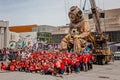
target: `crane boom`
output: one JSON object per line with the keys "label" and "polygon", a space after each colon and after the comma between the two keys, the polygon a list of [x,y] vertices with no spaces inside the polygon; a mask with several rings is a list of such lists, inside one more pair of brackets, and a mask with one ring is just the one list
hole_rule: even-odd
{"label": "crane boom", "polygon": [[99,15],[96,5],[95,0],[90,0],[91,8],[93,16],[93,19],[95,23],[96,31],[98,34],[102,34],[101,27],[100,26],[100,22]]}

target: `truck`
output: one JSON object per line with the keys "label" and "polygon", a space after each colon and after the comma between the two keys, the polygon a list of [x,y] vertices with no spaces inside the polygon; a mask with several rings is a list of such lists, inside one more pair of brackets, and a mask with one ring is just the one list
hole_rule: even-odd
{"label": "truck", "polygon": [[97,9],[96,5],[95,0],[89,0],[91,5],[92,17],[94,21],[96,30],[94,35],[91,33],[90,32],[89,38],[91,42],[92,43],[94,48],[92,50],[92,55],[94,56],[95,60],[94,62],[97,64],[102,64],[102,65],[106,64],[112,60],[112,56],[113,56],[108,45],[108,41],[109,39],[108,35],[104,33],[101,29],[100,20],[100,14]]}

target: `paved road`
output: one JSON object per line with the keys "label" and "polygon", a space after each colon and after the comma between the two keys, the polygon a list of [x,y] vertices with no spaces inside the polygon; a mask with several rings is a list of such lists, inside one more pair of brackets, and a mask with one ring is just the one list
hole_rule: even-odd
{"label": "paved road", "polygon": [[115,61],[113,64],[112,62],[107,65],[94,65],[94,69],[87,72],[81,72],[77,74],[75,73],[73,73],[69,75],[64,75],[63,78],[53,76],[47,75],[42,75],[34,73],[17,72],[0,72],[0,80],[120,80],[120,61]]}

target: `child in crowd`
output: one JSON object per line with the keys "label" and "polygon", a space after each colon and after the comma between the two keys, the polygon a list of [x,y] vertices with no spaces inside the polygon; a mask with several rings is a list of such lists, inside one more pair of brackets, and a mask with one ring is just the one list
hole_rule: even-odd
{"label": "child in crowd", "polygon": [[5,65],[2,61],[1,64],[0,69],[3,70],[7,70],[7,65]]}

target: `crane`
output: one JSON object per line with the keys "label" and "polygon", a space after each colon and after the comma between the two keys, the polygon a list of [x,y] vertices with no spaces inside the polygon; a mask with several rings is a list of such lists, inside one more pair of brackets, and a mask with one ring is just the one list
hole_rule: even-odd
{"label": "crane", "polygon": [[89,36],[89,37],[94,46],[93,53],[93,54],[95,58],[95,62],[98,64],[104,64],[109,62],[112,58],[111,56],[113,55],[111,54],[107,44],[108,40],[108,35],[103,33],[101,29],[100,20],[100,16],[99,18],[100,14],[97,9],[96,5],[95,0],[88,0],[90,1],[92,14],[93,20],[95,24],[96,32],[96,34],[94,35],[92,35],[92,32]]}

